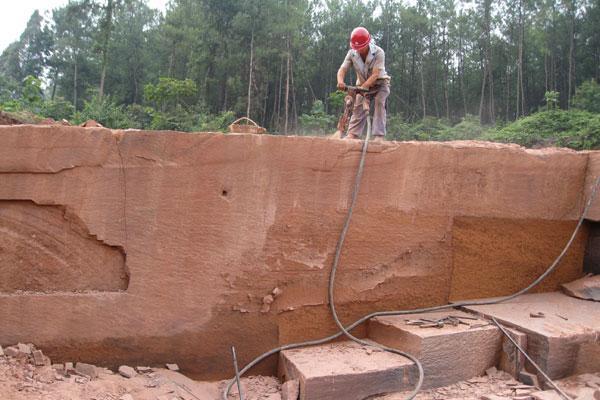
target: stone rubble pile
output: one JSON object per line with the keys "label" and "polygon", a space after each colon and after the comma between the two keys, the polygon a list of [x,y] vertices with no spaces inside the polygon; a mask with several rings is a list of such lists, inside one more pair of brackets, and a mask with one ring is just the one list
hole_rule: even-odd
{"label": "stone rubble pile", "polygon": [[[24,399],[37,394],[48,394],[58,390],[58,385],[63,385],[62,389],[70,384],[77,386],[108,379],[109,376],[120,381],[118,386],[122,388],[129,388],[127,381],[136,382],[131,387],[140,386],[145,395],[141,396],[145,399],[151,398],[158,400],[195,400],[199,397],[195,392],[184,384],[177,383],[177,379],[171,379],[161,374],[161,370],[186,378],[176,372],[180,369],[177,364],[171,363],[165,365],[166,369],[156,369],[145,366],[132,367],[124,365],[120,366],[117,375],[109,369],[82,362],[52,363],[49,357],[44,355],[43,351],[32,344],[19,343],[5,348],[0,347],[0,382],[14,381],[16,385],[15,391],[22,394]],[[103,393],[92,398],[96,400],[137,400],[135,393]],[[153,390],[158,393],[150,398],[144,389]],[[72,394],[76,396],[75,391],[71,390]],[[5,388],[0,388],[0,394]]]}

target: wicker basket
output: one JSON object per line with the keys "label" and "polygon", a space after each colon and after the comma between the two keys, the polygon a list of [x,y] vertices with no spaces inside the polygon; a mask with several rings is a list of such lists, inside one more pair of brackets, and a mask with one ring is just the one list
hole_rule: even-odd
{"label": "wicker basket", "polygon": [[[245,117],[241,117],[235,121],[230,125],[229,124],[229,129],[231,133],[243,133],[258,134],[262,134],[266,132],[266,129],[260,126],[255,122],[249,118]],[[239,123],[244,120],[248,122],[244,124]]]}

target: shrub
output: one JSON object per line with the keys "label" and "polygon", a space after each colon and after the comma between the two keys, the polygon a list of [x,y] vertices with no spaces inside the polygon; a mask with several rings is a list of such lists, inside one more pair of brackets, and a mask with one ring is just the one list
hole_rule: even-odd
{"label": "shrub", "polygon": [[235,114],[231,111],[227,111],[217,114],[201,114],[199,119],[199,123],[196,127],[198,131],[220,131],[224,132],[228,130],[228,126],[235,120]]}
{"label": "shrub", "polygon": [[600,113],[600,85],[593,80],[589,80],[584,82],[577,88],[576,93],[572,100],[573,107],[582,110],[588,111],[594,113]]}
{"label": "shrub", "polygon": [[322,101],[316,100],[312,106],[309,114],[302,114],[299,118],[299,130],[304,133],[322,134],[333,133],[335,117],[324,112],[324,105]]}
{"label": "shrub", "polygon": [[144,86],[144,97],[146,101],[154,104],[155,108],[163,112],[167,110],[173,110],[182,105],[193,103],[194,97],[197,93],[197,88],[195,82],[189,79],[183,80],[161,77],[156,85],[152,84],[148,84]]}
{"label": "shrub", "polygon": [[100,97],[95,95],[90,101],[85,101],[83,110],[75,115],[74,116],[74,123],[81,123],[91,119],[96,121],[106,127],[116,129],[124,129],[132,127],[132,122],[129,116],[123,106],[117,105],[113,102],[109,96]]}
{"label": "shrub", "polygon": [[488,139],[499,141],[516,143],[528,147],[564,146],[576,149],[592,149],[600,147],[600,115],[581,110],[568,110],[555,109],[536,113],[520,119],[488,135]]}
{"label": "shrub", "polygon": [[71,119],[75,111],[74,106],[68,101],[62,98],[57,98],[54,100],[49,100],[43,102],[40,109],[40,113],[42,116],[52,118],[56,120]]}

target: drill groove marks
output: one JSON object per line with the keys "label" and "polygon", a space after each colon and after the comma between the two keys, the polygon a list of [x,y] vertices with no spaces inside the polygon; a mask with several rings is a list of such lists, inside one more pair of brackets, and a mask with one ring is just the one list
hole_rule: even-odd
{"label": "drill groove marks", "polygon": [[62,206],[38,205],[31,201],[10,201],[0,201],[0,294],[107,291],[119,291],[127,289],[129,278],[125,265],[125,254],[120,247],[107,245],[90,234],[86,226],[77,216],[70,213]]}

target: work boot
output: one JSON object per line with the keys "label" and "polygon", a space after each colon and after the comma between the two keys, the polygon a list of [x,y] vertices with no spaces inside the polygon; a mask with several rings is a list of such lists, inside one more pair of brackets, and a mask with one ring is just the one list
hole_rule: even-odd
{"label": "work boot", "polygon": [[374,142],[383,142],[385,140],[384,136],[380,135],[376,135],[378,136],[374,136],[373,141]]}
{"label": "work boot", "polygon": [[358,136],[350,133],[344,138],[347,139],[361,139]]}

